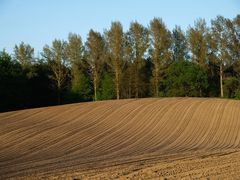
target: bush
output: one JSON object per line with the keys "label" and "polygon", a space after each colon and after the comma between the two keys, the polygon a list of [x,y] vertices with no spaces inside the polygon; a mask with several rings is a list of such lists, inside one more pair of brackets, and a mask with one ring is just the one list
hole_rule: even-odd
{"label": "bush", "polygon": [[167,96],[188,96],[193,97],[200,96],[204,96],[207,88],[208,86],[208,77],[206,72],[200,67],[198,65],[188,61],[179,61],[172,64],[171,64],[167,71],[166,75],[166,79],[164,80],[165,92]]}

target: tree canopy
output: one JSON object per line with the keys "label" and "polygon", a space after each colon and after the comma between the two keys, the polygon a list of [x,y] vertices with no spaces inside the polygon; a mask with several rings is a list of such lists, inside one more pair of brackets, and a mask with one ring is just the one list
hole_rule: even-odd
{"label": "tree canopy", "polygon": [[33,47],[29,44],[22,42],[14,46],[12,56],[4,50],[0,51],[0,111],[5,111],[18,109],[84,101],[131,98],[149,97],[172,96],[215,97],[223,97],[240,99],[240,15],[230,19],[218,15],[208,26],[204,19],[197,19],[194,24],[184,31],[177,25],[173,30],[169,30],[161,18],[153,18],[146,27],[136,21],[130,23],[130,27],[125,31],[120,22],[114,21],[108,29],[101,33],[91,29],[88,34],[86,42],[83,42],[81,36],[75,33],[69,33],[67,40],[54,39],[51,45],[45,45],[40,55],[35,56]]}

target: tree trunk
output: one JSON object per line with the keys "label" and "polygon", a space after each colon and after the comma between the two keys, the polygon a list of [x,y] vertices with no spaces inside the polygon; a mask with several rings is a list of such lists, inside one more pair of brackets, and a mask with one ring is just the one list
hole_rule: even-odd
{"label": "tree trunk", "polygon": [[134,79],[135,77],[135,82],[134,86],[135,90],[135,98],[138,98],[139,94],[139,62],[140,62],[139,58],[136,58],[136,62],[134,63],[136,63],[135,68],[135,73],[134,77],[135,75]]}
{"label": "tree trunk", "polygon": [[158,97],[158,81],[156,77],[155,84],[155,97]]}
{"label": "tree trunk", "polygon": [[131,91],[132,93],[132,77],[131,73],[130,73],[128,81],[129,81],[128,86],[129,87],[128,92],[128,98],[131,98],[132,96]]}
{"label": "tree trunk", "polygon": [[96,77],[94,77],[94,101],[97,101],[97,88]]}
{"label": "tree trunk", "polygon": [[155,65],[155,78],[154,76],[155,86],[154,84],[155,88],[155,92],[154,93],[155,97],[158,97],[158,68],[156,63]]}
{"label": "tree trunk", "polygon": [[97,73],[95,69],[93,72],[93,78],[94,92],[94,101],[97,101]]}
{"label": "tree trunk", "polygon": [[116,72],[116,92],[117,98],[119,101],[119,74],[120,73]]}
{"label": "tree trunk", "polygon": [[225,96],[224,95],[223,88],[223,66],[221,63],[220,68],[220,75],[219,73],[220,77],[220,87],[221,97]]}
{"label": "tree trunk", "polygon": [[135,78],[135,98],[138,98],[138,93],[139,95],[138,89],[139,85],[138,82],[139,84],[138,80],[139,82],[138,77],[138,71],[136,71]]}
{"label": "tree trunk", "polygon": [[61,103],[61,84],[59,79],[57,82],[57,100],[59,106]]}

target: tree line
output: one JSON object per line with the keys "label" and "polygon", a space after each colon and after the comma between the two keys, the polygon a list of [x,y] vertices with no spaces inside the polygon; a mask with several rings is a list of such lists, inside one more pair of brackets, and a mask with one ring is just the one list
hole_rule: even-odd
{"label": "tree line", "polygon": [[131,98],[177,96],[206,97],[215,97],[240,98],[240,14],[231,20],[218,15],[208,27],[204,19],[199,19],[184,32],[178,25],[170,32],[161,18],[154,18],[146,28],[136,21],[132,22],[128,30],[124,32],[121,22],[112,22],[110,29],[105,30],[102,34],[91,29],[88,34],[86,42],[82,41],[80,34],[70,33],[67,40],[54,39],[51,45],[45,45],[39,57],[34,56],[34,48],[23,42],[14,46],[13,55],[9,55],[4,49],[0,53],[0,111],[4,111],[29,107],[35,107],[59,104],[97,100]]}

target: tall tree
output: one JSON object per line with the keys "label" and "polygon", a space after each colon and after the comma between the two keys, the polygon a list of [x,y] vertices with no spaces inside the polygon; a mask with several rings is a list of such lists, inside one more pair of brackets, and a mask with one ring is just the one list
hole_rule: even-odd
{"label": "tall tree", "polygon": [[175,27],[172,32],[172,43],[171,48],[172,52],[173,56],[172,54],[173,61],[185,60],[188,59],[188,54],[187,39],[185,34],[180,27],[181,26],[175,26]]}
{"label": "tall tree", "polygon": [[231,33],[230,50],[231,56],[234,61],[234,69],[237,73],[240,78],[240,15],[238,15],[233,19],[232,23],[228,23],[228,28],[229,28]]}
{"label": "tall tree", "polygon": [[131,22],[129,33],[129,41],[132,47],[133,57],[133,62],[134,86],[135,98],[138,98],[139,96],[140,82],[140,77],[139,79],[140,73],[140,69],[142,68],[144,56],[146,51],[149,46],[149,34],[148,29],[143,26],[137,22],[133,22],[132,24]]}
{"label": "tall tree", "polygon": [[168,60],[169,62],[170,57],[170,53],[169,49],[171,44],[171,35],[169,31],[167,29],[165,25],[161,19],[155,18],[150,22],[150,30],[152,47],[151,50],[151,55],[153,66],[153,73],[152,71],[153,79],[153,87],[154,87],[153,91],[155,96],[158,96],[159,92],[160,73],[161,67],[162,69],[165,63],[166,65]]}
{"label": "tall tree", "polygon": [[133,86],[133,73],[134,65],[133,67],[134,54],[131,39],[130,33],[129,31],[126,33],[124,33],[124,48],[123,59],[124,63],[123,70],[124,73],[122,74],[121,83],[122,84],[121,89],[121,96],[124,98],[132,98],[134,93],[133,94],[133,89],[135,89],[131,86]]}
{"label": "tall tree", "polygon": [[[70,33],[68,37],[68,42],[66,46],[66,56],[71,66],[72,84],[72,89],[77,89],[79,88],[75,88],[80,85],[81,73],[81,68],[83,57],[84,49],[81,38],[79,35]],[[80,93],[79,91],[78,93]]]}
{"label": "tall tree", "polygon": [[202,67],[206,68],[207,66],[207,57],[208,53],[207,36],[208,31],[205,20],[203,19],[198,19],[195,23],[195,27],[191,27],[188,31],[188,40],[189,46],[192,56],[192,60],[195,64],[196,63]]}
{"label": "tall tree", "polygon": [[211,27],[211,44],[212,56],[211,60],[219,67],[219,74],[220,96],[223,97],[224,95],[223,84],[224,72],[225,68],[229,66],[230,65],[232,60],[230,54],[228,43],[229,38],[229,34],[226,25],[227,19],[221,16],[217,16],[217,18],[211,22],[212,26]]}
{"label": "tall tree", "polygon": [[19,62],[24,69],[25,69],[30,66],[34,58],[34,49],[28,44],[24,44],[26,43],[22,42],[18,45],[15,45],[14,50],[14,55],[15,57]]}
{"label": "tall tree", "polygon": [[94,100],[97,101],[97,88],[99,79],[99,75],[101,71],[101,67],[105,52],[105,43],[104,39],[101,34],[92,30],[91,29],[88,35],[87,42],[86,44],[88,49],[87,50],[88,56],[87,61],[89,65],[92,78],[93,82],[94,90]]}
{"label": "tall tree", "polygon": [[66,67],[67,66],[66,55],[66,42],[64,41],[59,40],[55,39],[52,43],[52,47],[47,46],[49,45],[44,46],[42,55],[47,61],[50,68],[52,72],[52,74],[50,77],[53,81],[57,89],[58,97],[58,104],[62,103],[61,102],[61,94],[67,79],[68,75],[68,71]]}
{"label": "tall tree", "polygon": [[124,35],[122,26],[120,22],[113,22],[111,26],[111,28],[107,33],[107,40],[110,53],[110,67],[113,69],[115,76],[116,96],[118,100],[120,97],[120,87],[121,77],[123,65],[123,61],[124,45]]}

